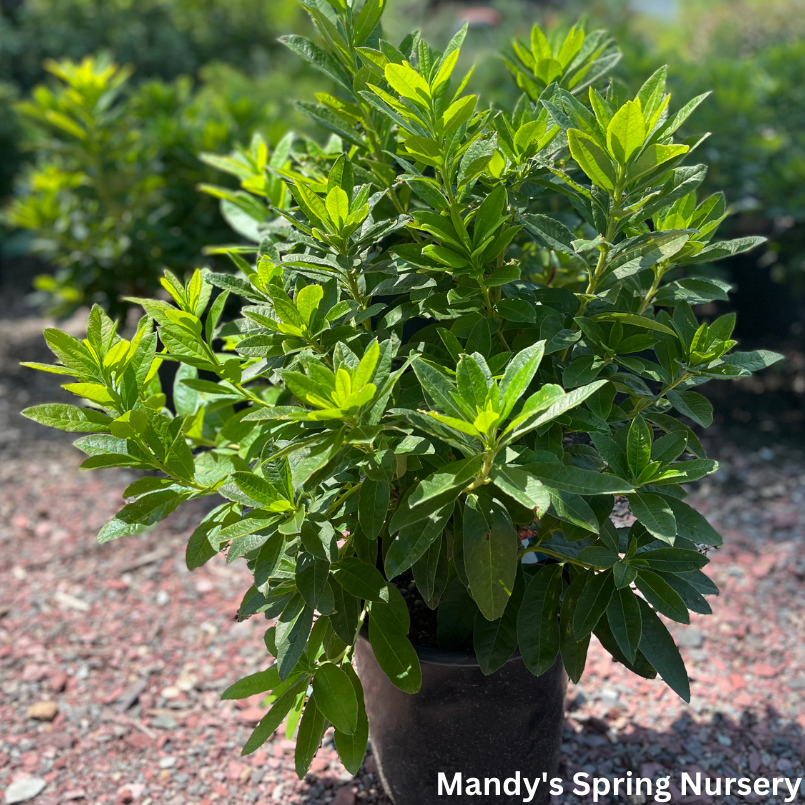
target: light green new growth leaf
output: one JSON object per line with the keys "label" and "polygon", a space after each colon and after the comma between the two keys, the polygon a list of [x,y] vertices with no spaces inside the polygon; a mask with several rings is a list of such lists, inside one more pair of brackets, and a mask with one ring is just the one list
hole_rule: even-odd
{"label": "light green new growth leaf", "polygon": [[387,82],[400,95],[419,104],[429,104],[431,97],[431,91],[427,81],[406,62],[402,64],[387,64],[384,71]]}
{"label": "light green new growth leaf", "polygon": [[607,127],[607,146],[610,153],[620,164],[625,166],[631,158],[644,144],[646,137],[646,125],[641,106],[639,101],[627,101],[616,113]]}
{"label": "light green new growth leaf", "polygon": [[342,229],[349,214],[350,207],[349,202],[349,198],[345,190],[340,187],[336,186],[329,191],[326,198],[326,208],[333,226],[338,230]]}
{"label": "light green new growth leaf", "polygon": [[65,431],[72,432],[91,433],[95,432],[100,433],[108,432],[112,421],[111,417],[99,411],[62,404],[46,404],[28,408],[22,411],[22,415],[39,423]]}
{"label": "light green new growth leaf", "polygon": [[617,180],[617,175],[610,155],[591,137],[576,129],[570,129],[567,133],[571,155],[589,178],[594,184],[606,190],[613,191]]}
{"label": "light green new growth leaf", "polygon": [[319,306],[324,294],[323,288],[318,285],[308,285],[301,289],[297,295],[295,301],[297,309],[305,325],[309,326],[314,315]]}

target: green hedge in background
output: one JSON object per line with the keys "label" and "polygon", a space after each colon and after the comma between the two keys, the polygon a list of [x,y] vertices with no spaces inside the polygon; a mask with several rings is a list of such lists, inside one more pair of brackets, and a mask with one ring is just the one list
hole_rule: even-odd
{"label": "green hedge in background", "polygon": [[[297,64],[290,62],[276,37],[298,23],[302,16],[296,0],[208,0],[202,4],[194,0],[11,0],[0,5],[0,198],[7,197],[26,154],[19,149],[20,133],[10,110],[12,97],[25,95],[49,77],[44,65],[48,59],[79,61],[86,56],[104,51],[118,64],[133,65],[136,83],[151,79],[171,80],[188,75],[198,80],[213,62],[228,64],[257,80],[256,91],[266,93],[265,77],[289,67],[295,72],[276,79],[280,88],[301,75]],[[211,82],[223,91],[227,89],[220,81]],[[274,88],[274,97],[281,97],[281,90]]]}
{"label": "green hedge in background", "polygon": [[277,35],[298,25],[302,16],[296,0],[152,0],[25,0],[0,14],[0,79],[12,82],[26,91],[44,79],[43,64],[47,58],[78,60],[101,49],[110,50],[117,62],[135,64],[139,78],[172,79],[186,74],[195,75],[209,61],[223,61],[252,72],[263,72],[272,66],[276,55],[281,51],[276,42]]}
{"label": "green hedge in background", "polygon": [[152,80],[138,86],[130,84],[131,71],[102,58],[87,57],[80,62],[48,62],[48,68],[58,80],[51,86],[39,85],[28,100],[14,107],[30,130],[36,155],[4,217],[9,226],[29,230],[34,236],[30,249],[56,266],[55,274],[38,276],[35,283],[54,313],[66,313],[82,304],[99,303],[116,315],[128,307],[124,297],[153,291],[164,266],[183,274],[201,261],[200,244],[229,236],[229,228],[220,215],[215,201],[197,191],[197,184],[220,177],[197,158],[204,151],[223,152],[259,128],[270,133],[278,116],[273,79],[250,80],[232,68],[221,65],[205,67],[197,89],[186,76],[171,82]]}

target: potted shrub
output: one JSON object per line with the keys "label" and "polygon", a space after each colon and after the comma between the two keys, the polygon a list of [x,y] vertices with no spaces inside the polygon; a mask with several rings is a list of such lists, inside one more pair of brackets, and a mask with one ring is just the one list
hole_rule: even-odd
{"label": "potted shrub", "polygon": [[[691,425],[709,426],[713,412],[698,385],[747,375],[779,359],[770,352],[734,352],[733,315],[699,323],[693,306],[727,296],[727,285],[689,275],[685,268],[749,248],[759,239],[712,242],[725,210],[723,197],[695,198],[706,167],[683,164],[698,141],[674,137],[701,97],[672,112],[662,69],[628,99],[613,84],[603,95],[590,86],[618,56],[605,34],[577,29],[551,41],[536,27],[528,47],[516,42],[518,84],[528,92],[512,111],[483,107],[453,75],[464,30],[440,54],[414,35],[395,47],[382,39],[378,0],[360,7],[331,0],[332,11],[309,4],[328,49],[292,36],[285,43],[327,74],[338,89],[302,106],[336,135],[324,147],[310,141],[275,159],[262,141],[217,163],[240,177],[244,190],[222,193],[260,243],[229,249],[240,275],[195,272],[185,284],[166,272],[166,299],[137,299],[147,314],[125,339],[99,308],[92,309],[84,342],[52,329],[44,334],[60,363],[38,368],[75,377],[66,386],[85,406],[39,405],[24,414],[52,427],[87,433],[75,443],[88,455],[83,468],[120,466],[151,471],[124,490],[128,502],[97,536],[101,543],[144,530],[193,497],[217,501],[190,537],[186,565],[195,569],[224,551],[228,563],[243,558],[255,579],[240,605],[240,617],[266,616],[266,670],[233,683],[225,699],[265,693],[271,704],[242,751],[253,752],[285,721],[289,733],[297,729],[296,770],[303,776],[329,724],[345,767],[358,771],[371,729],[383,780],[396,802],[437,801],[437,772],[496,776],[555,774],[561,733],[564,674],[580,679],[592,634],[620,662],[642,677],[659,677],[686,700],[689,678],[662,616],[683,624],[718,590],[701,570],[709,561],[698,547],[721,544],[720,536],[685,500],[684,485],[715,471]],[[157,371],[162,360],[178,363],[174,410],[167,410]],[[293,200],[282,209],[266,203],[266,187],[281,176]],[[615,500],[626,501],[635,522],[611,519]]]}

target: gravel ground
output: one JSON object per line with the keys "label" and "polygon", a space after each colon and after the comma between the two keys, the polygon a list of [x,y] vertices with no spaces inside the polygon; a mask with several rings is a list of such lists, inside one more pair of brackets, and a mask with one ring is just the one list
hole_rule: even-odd
{"label": "gravel ground", "polygon": [[[96,546],[93,534],[119,506],[121,491],[134,475],[123,471],[77,473],[79,458],[68,437],[28,423],[15,414],[24,405],[58,398],[54,376],[25,380],[11,360],[46,360],[38,343],[42,320],[0,306],[0,540],[5,558],[0,567],[0,787],[8,803],[35,796],[36,805],[72,802],[165,805],[270,802],[386,805],[370,755],[356,779],[343,770],[327,737],[304,782],[293,773],[293,745],[281,730],[256,754],[242,760],[238,751],[261,714],[259,697],[238,703],[220,701],[220,692],[235,679],[264,667],[261,618],[238,624],[233,617],[248,582],[246,567],[215,561],[191,575],[183,566],[183,546],[199,510],[188,504],[147,535]],[[654,777],[699,771],[711,776],[804,776],[805,755],[805,587],[805,462],[797,445],[778,444],[742,452],[734,442],[711,442],[710,452],[724,467],[716,479],[700,485],[690,499],[725,535],[727,546],[712,555],[711,571],[723,594],[712,602],[715,614],[678,631],[692,679],[693,701],[686,706],[659,681],[644,682],[615,666],[597,645],[592,646],[586,676],[568,691],[562,774],[568,780],[579,770],[604,778],[627,772]],[[734,797],[683,798],[674,790],[674,802],[732,804]],[[741,801],[773,803],[783,799],[752,797]],[[588,800],[568,795],[560,800],[570,805]]]}

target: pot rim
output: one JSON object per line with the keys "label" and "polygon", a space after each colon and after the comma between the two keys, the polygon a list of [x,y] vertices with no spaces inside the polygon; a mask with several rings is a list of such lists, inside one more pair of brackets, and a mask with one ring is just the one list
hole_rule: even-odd
{"label": "pot rim", "polygon": [[[472,668],[481,668],[474,653],[463,651],[453,651],[416,645],[412,643],[414,649],[421,663],[430,665]],[[359,633],[359,638],[364,640],[371,646],[368,636],[368,627],[364,624]],[[507,661],[506,664],[523,659],[518,649]]]}

